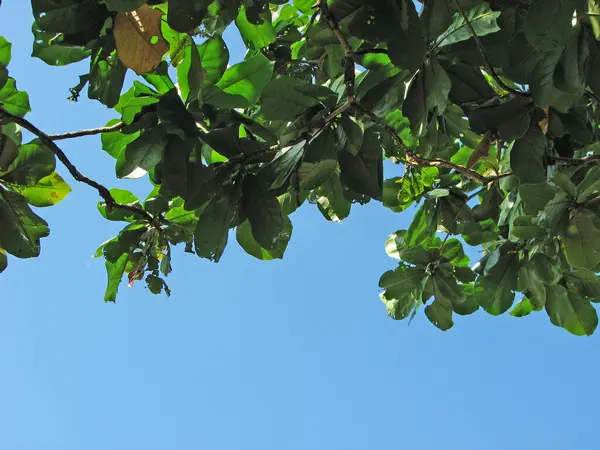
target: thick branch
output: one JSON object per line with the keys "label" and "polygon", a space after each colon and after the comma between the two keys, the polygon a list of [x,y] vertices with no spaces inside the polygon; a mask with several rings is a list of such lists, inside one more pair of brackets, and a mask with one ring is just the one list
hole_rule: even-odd
{"label": "thick branch", "polygon": [[99,183],[83,175],[68,158],[64,152],[55,144],[51,137],[39,129],[26,119],[14,115],[0,108],[0,118],[5,118],[19,125],[39,138],[46,147],[50,149],[59,161],[64,165],[75,180],[96,189],[105,202],[108,209],[116,208],[134,213],[142,216],[152,223],[155,218],[139,206],[127,205],[117,203],[107,188]]}
{"label": "thick branch", "polygon": [[489,59],[481,41],[474,28],[464,11],[460,6],[457,0],[453,0],[455,5],[455,6],[465,21],[475,42],[479,52],[486,66],[489,73],[498,84],[501,87],[507,91],[517,95],[528,96],[529,94],[515,89],[509,86],[499,77]]}
{"label": "thick branch", "polygon": [[53,134],[47,135],[48,138],[54,141],[74,138],[99,134],[119,131],[124,128],[127,124],[120,122],[116,124],[111,126],[77,131],[58,134]]}

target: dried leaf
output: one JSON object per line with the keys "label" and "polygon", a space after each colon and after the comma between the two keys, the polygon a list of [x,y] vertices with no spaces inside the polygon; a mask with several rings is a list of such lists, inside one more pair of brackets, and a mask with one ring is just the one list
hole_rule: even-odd
{"label": "dried leaf", "polygon": [[492,132],[487,131],[483,136],[471,155],[467,163],[467,168],[471,168],[481,159],[489,155],[489,151],[493,142],[492,136]]}
{"label": "dried leaf", "polygon": [[150,72],[161,62],[163,56],[170,48],[168,43],[164,38],[161,31],[161,12],[145,5],[134,11],[117,14],[114,27],[114,35],[118,56],[122,63],[127,67],[135,71],[138,75]]}

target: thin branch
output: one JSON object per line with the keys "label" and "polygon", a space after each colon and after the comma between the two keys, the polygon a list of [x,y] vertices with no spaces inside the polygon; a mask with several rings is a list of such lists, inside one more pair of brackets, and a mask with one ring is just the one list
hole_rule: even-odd
{"label": "thin branch", "polygon": [[350,45],[344,35],[343,35],[335,18],[329,9],[327,4],[327,0],[320,0],[318,6],[323,16],[327,21],[329,27],[333,32],[342,46],[347,57],[353,57],[354,53]]}
{"label": "thin branch", "polygon": [[376,115],[359,104],[355,104],[356,109],[370,117],[372,121],[380,126],[391,135],[394,140],[406,153],[406,160],[403,162],[408,165],[422,167],[444,167],[452,169],[466,177],[473,179],[483,184],[488,184],[508,175],[508,173],[496,177],[488,178],[475,171],[449,161],[437,158],[432,159],[422,158],[406,146],[403,140],[393,128],[385,123]]}
{"label": "thin branch", "polygon": [[46,147],[50,149],[60,162],[64,165],[75,180],[83,183],[97,190],[100,196],[106,203],[107,209],[116,208],[138,214],[144,217],[150,222],[155,222],[155,218],[139,206],[127,205],[117,203],[107,188],[99,183],[83,175],[68,158],[65,153],[61,150],[49,136],[39,129],[26,119],[13,115],[0,107],[0,119],[6,119],[19,125],[39,138]]}
{"label": "thin branch", "polygon": [[473,26],[464,11],[460,6],[457,0],[453,0],[455,6],[465,21],[475,42],[479,52],[491,76],[498,84],[501,87],[507,91],[520,96],[529,96],[529,94],[515,89],[507,85],[499,76],[495,70],[488,57],[482,43]]}
{"label": "thin branch", "polygon": [[552,164],[571,165],[579,165],[594,161],[600,161],[600,154],[593,154],[595,155],[590,155],[580,158],[572,158],[556,156],[549,156],[548,158]]}
{"label": "thin branch", "polygon": [[309,30],[314,23],[319,13],[319,12],[317,9],[311,16],[310,20],[302,35],[302,38],[306,38]]}
{"label": "thin branch", "polygon": [[127,124],[120,122],[111,126],[77,131],[58,134],[51,134],[47,135],[48,138],[54,141],[74,138],[99,134],[119,131],[124,128]]}
{"label": "thin branch", "polygon": [[355,62],[354,60],[355,54],[348,41],[342,33],[336,20],[336,19],[331,12],[327,4],[327,0],[319,0],[318,6],[329,27],[337,38],[345,53],[344,70],[344,79],[346,90],[347,101],[350,106],[354,104],[355,100],[355,96],[354,92],[355,86]]}

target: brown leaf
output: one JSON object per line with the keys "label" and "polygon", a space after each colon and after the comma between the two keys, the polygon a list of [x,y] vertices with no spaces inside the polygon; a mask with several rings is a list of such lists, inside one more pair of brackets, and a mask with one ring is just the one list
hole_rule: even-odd
{"label": "brown leaf", "polygon": [[135,71],[138,75],[152,71],[161,61],[163,56],[169,49],[169,44],[164,38],[161,31],[161,12],[146,5],[142,7],[134,11],[117,14],[114,26],[114,35],[118,57],[125,66]]}
{"label": "brown leaf", "polygon": [[471,155],[467,163],[467,168],[471,168],[481,159],[489,155],[489,151],[493,142],[492,132],[488,131],[483,136]]}

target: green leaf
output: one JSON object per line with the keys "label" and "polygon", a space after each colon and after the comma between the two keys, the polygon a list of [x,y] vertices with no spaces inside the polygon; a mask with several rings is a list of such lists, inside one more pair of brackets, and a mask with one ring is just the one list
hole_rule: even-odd
{"label": "green leaf", "polygon": [[538,127],[534,126],[521,138],[516,141],[511,149],[510,158],[510,165],[512,170],[522,183],[537,183],[545,181],[547,176],[544,161],[547,151],[547,139]]}
{"label": "green leaf", "polygon": [[[122,221],[131,222],[135,218],[133,213],[119,208],[114,208],[109,212],[104,202],[99,202],[97,206],[99,213],[106,219],[112,221]],[[140,204],[139,199],[129,191],[122,189],[112,188],[109,192],[117,203],[130,206],[139,206]]]}
{"label": "green leaf", "polygon": [[90,56],[91,51],[81,46],[75,46],[64,43],[65,39],[65,35],[52,32],[45,32],[39,29],[35,21],[32,28],[34,39],[32,57],[37,57],[49,65],[56,66],[63,66],[80,61]]}
{"label": "green leaf", "polygon": [[200,25],[206,14],[211,1],[212,0],[170,0],[168,6],[167,22],[173,30],[184,33],[186,32],[190,32]]}
{"label": "green leaf", "polygon": [[317,206],[322,215],[329,221],[339,222],[350,215],[351,203],[345,198],[342,184],[338,175],[335,174],[320,186],[317,192]]}
{"label": "green leaf", "polygon": [[105,265],[107,272],[108,281],[104,299],[105,302],[115,302],[118,291],[126,266],[130,256],[128,253],[124,253],[113,263],[106,259]]}
{"label": "green leaf", "polygon": [[577,193],[576,197],[578,203],[583,203],[591,198],[596,197],[600,194],[600,166],[597,165],[590,168],[586,174],[584,179],[577,187]]}
{"label": "green leaf", "polygon": [[194,235],[194,244],[197,255],[215,262],[219,261],[227,244],[229,231],[234,225],[234,220],[240,196],[240,189],[236,186],[230,185],[222,188],[221,192],[210,201],[201,213],[197,223]]}
{"label": "green leaf", "polygon": [[262,22],[258,24],[251,23],[247,17],[247,7],[242,7],[239,12],[237,17],[235,23],[247,47],[254,50],[259,50],[267,46],[275,41],[277,36],[272,24],[271,23],[271,15],[269,10],[259,15]]}
{"label": "green leaf", "polygon": [[409,246],[413,246],[434,235],[434,234],[437,229],[437,221],[438,223],[437,210],[435,200],[430,199],[425,201],[414,216],[413,220],[407,231],[406,238],[407,243]]}
{"label": "green leaf", "polygon": [[511,226],[510,233],[518,239],[515,240],[520,240],[539,239],[547,235],[547,231],[538,226],[536,218],[533,216],[517,216],[513,221]]}
{"label": "green leaf", "polygon": [[402,6],[403,10],[398,12],[401,16],[401,21],[400,26],[395,27],[394,31],[388,42],[388,54],[393,64],[401,68],[408,69],[416,69],[423,64],[426,54],[426,46],[423,29],[414,5],[413,1],[403,1]]}
{"label": "green leaf", "polygon": [[118,58],[115,51],[109,55],[101,58],[102,54],[92,58],[89,79],[88,97],[99,101],[108,107],[113,108],[118,103],[122,87],[124,82],[127,69]]}
{"label": "green leaf", "polygon": [[523,27],[528,41],[539,51],[550,51],[563,46],[569,39],[573,31],[572,20],[576,2],[569,0],[543,0],[533,2],[525,19]]}
{"label": "green leaf", "polygon": [[569,290],[577,290],[584,296],[590,298],[596,298],[600,297],[600,277],[591,271],[585,270],[575,270],[565,274],[565,279],[568,284]]}
{"label": "green leaf", "polygon": [[258,244],[265,249],[271,249],[276,248],[280,240],[279,236],[284,230],[284,219],[281,208],[276,196],[263,185],[260,178],[255,176],[247,176],[244,180],[242,188],[243,192],[242,197],[242,202],[246,215],[251,226],[253,236]]}
{"label": "green leaf", "polygon": [[564,328],[571,333],[578,336],[587,335],[591,335],[597,327],[598,321],[596,310],[589,302],[580,298],[574,293],[569,292],[562,286],[559,285],[548,291],[546,306],[546,310],[551,321],[555,325]]}
{"label": "green leaf", "polygon": [[565,255],[568,262],[575,268],[588,269],[594,269],[600,262],[600,231],[595,222],[594,215],[584,211],[574,213],[568,225],[562,234],[563,238]]}
{"label": "green leaf", "polygon": [[436,58],[432,56],[423,66],[411,82],[402,108],[403,115],[409,119],[413,133],[419,136],[425,134],[431,121],[430,113],[441,114],[444,110],[446,106],[451,86],[451,82],[448,76]]}
{"label": "green leaf", "polygon": [[52,206],[65,199],[67,195],[71,192],[71,188],[62,178],[58,173],[55,172],[41,179],[35,185],[28,185],[21,189],[17,189],[25,198],[28,203],[37,207],[43,207]]}
{"label": "green leaf", "polygon": [[0,66],[7,67],[11,59],[12,44],[4,38],[5,37],[0,36]]}
{"label": "green leaf", "polygon": [[19,146],[17,156],[4,173],[0,174],[0,179],[10,183],[24,186],[35,185],[43,178],[53,173],[56,166],[54,154],[46,147],[41,145],[37,139],[30,143]]}
{"label": "green leaf", "polygon": [[77,34],[85,31],[89,28],[101,27],[108,15],[107,9],[102,5],[93,0],[32,0],[31,3],[35,19],[40,29],[45,31],[72,34]]}
{"label": "green leaf", "polygon": [[26,202],[25,198],[21,195],[15,192],[7,191],[0,186],[0,241],[4,249],[7,252],[19,258],[28,258],[40,256],[40,239],[49,235],[50,231],[46,222],[34,213]]}
{"label": "green leaf", "polygon": [[338,153],[338,158],[340,165],[342,183],[355,192],[366,195],[376,199],[380,199],[382,195],[383,183],[383,151],[379,137],[372,127],[365,132],[358,154],[354,155],[344,149]]}
{"label": "green leaf", "polygon": [[[124,148],[130,143],[136,140],[140,136],[140,132],[136,132],[132,134],[128,134],[116,131],[118,132],[101,133],[102,148],[111,156],[116,159]],[[118,119],[113,119],[106,124],[107,127],[114,125],[120,122]]]}
{"label": "green leaf", "polygon": [[423,24],[427,42],[430,42],[434,40],[450,27],[453,22],[453,19],[449,8],[449,4],[447,0],[425,0],[423,3],[423,9],[421,15],[421,21]]}
{"label": "green leaf", "polygon": [[118,157],[116,167],[116,173],[119,178],[136,178],[143,175],[148,171],[155,167],[161,160],[166,146],[168,142],[167,137],[161,127],[156,127],[142,133],[140,137],[127,145],[125,149],[121,151]]}
{"label": "green leaf", "polygon": [[229,52],[226,43],[220,35],[216,35],[206,40],[199,46],[189,45],[185,47],[184,59],[177,67],[177,76],[182,98],[190,101],[198,98],[202,87],[207,84],[216,84],[221,78],[227,68],[229,57]]}
{"label": "green leaf", "polygon": [[425,308],[425,313],[430,322],[438,328],[443,331],[450,329],[453,325],[452,314],[452,310],[450,306],[436,300],[430,305]]}
{"label": "green leaf", "polygon": [[291,121],[311,107],[319,103],[316,99],[302,94],[299,88],[310,85],[290,76],[283,76],[272,80],[265,87],[261,97],[261,111],[264,117],[268,120],[287,120]]}
{"label": "green leaf", "polygon": [[214,86],[208,86],[203,95],[204,102],[209,103],[215,106],[225,108],[246,108],[255,104],[260,96],[264,88],[270,80],[273,73],[273,69],[274,63],[261,54],[257,54],[227,69],[218,83]]}
{"label": "green leaf", "polygon": [[[496,11],[492,11],[487,3],[482,3],[465,12],[467,19],[479,37],[494,33],[500,30],[495,20],[500,16],[500,12]],[[450,45],[473,38],[472,33],[462,14],[458,12],[454,14],[452,23],[448,28],[437,40],[437,46],[441,47]]]}
{"label": "green leaf", "polygon": [[284,148],[279,151],[268,167],[273,174],[273,181],[271,185],[271,189],[274,190],[283,186],[288,180],[292,174],[297,168],[303,156],[305,148],[305,140],[290,147]]}
{"label": "green leaf", "polygon": [[405,319],[415,307],[420,298],[427,275],[423,269],[406,266],[401,264],[396,270],[384,272],[379,281],[379,287],[385,290],[380,295],[382,300],[385,304],[389,316],[397,320]]}
{"label": "green leaf", "polygon": [[17,90],[15,79],[9,77],[5,84],[4,84],[0,90],[0,106],[6,111],[19,117],[22,117],[31,111],[28,94],[26,92]]}
{"label": "green leaf", "polygon": [[157,106],[157,114],[167,135],[175,135],[184,140],[199,137],[199,131],[194,118],[187,110],[176,89],[172,89],[161,97]]}
{"label": "green leaf", "polygon": [[528,315],[532,312],[536,310],[529,299],[525,297],[510,311],[510,315],[517,317],[523,317]]}
{"label": "green leaf", "polygon": [[517,277],[519,268],[517,255],[509,250],[502,254],[490,270],[486,269],[486,273],[478,278],[475,283],[475,296],[479,304],[489,313],[493,315],[499,315],[505,312],[512,306],[517,286]]}
{"label": "green leaf", "polygon": [[282,259],[292,233],[292,224],[288,217],[284,215],[283,218],[284,224],[282,230],[278,235],[277,241],[273,248],[269,249],[261,247],[254,237],[250,223],[246,221],[237,226],[236,235],[237,242],[248,254],[258,259],[266,261],[276,259]]}
{"label": "green leaf", "polygon": [[546,205],[555,195],[555,190],[546,182],[537,183],[521,184],[519,187],[519,195],[523,201],[526,214],[536,215],[538,211],[542,211]]}

